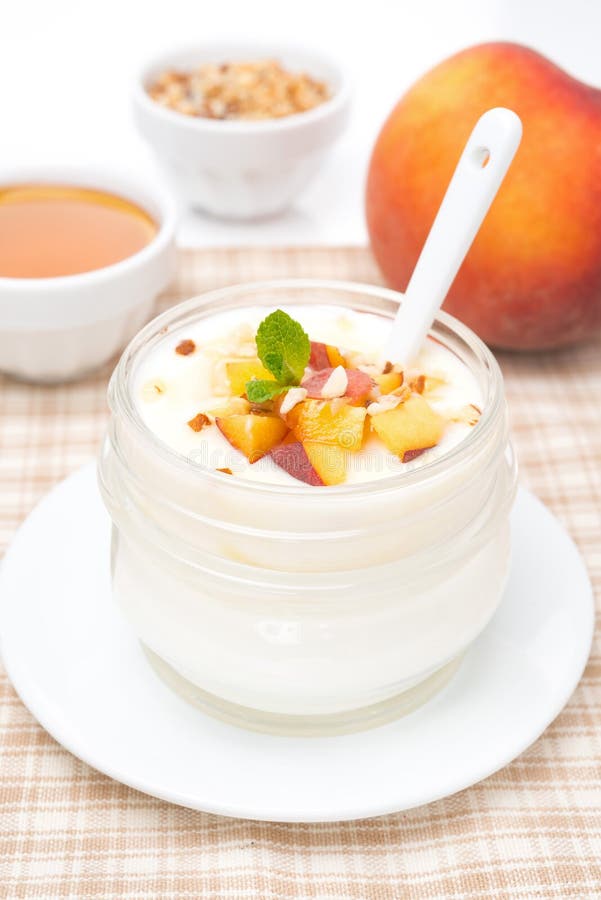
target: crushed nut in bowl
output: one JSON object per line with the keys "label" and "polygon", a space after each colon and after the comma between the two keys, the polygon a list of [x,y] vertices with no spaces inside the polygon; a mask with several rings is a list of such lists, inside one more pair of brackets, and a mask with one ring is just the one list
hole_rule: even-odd
{"label": "crushed nut in bowl", "polygon": [[148,88],[148,93],[153,100],[163,106],[186,115],[215,119],[236,119],[257,120],[283,117],[304,112],[317,106],[329,98],[330,92],[326,83],[313,78],[303,72],[295,73],[287,70],[277,60],[259,60],[250,62],[222,63],[207,63],[189,71],[167,70],[161,73]]}

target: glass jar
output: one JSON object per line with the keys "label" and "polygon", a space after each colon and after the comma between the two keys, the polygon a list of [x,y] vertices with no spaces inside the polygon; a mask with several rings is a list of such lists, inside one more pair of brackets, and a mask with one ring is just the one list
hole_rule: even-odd
{"label": "glass jar", "polygon": [[516,468],[509,443],[502,377],[494,357],[470,330],[443,312],[430,333],[464,361],[480,385],[485,405],[479,422],[457,446],[428,464],[369,482],[328,487],[265,484],[221,476],[201,461],[173,452],[146,427],[136,410],[131,387],[137,363],[167,332],[222,311],[250,306],[335,305],[392,318],[402,295],[386,289],[358,284],[312,280],[286,280],[238,286],[215,291],[174,307],[148,324],[128,346],[114,373],[109,387],[110,423],[99,465],[100,487],[113,522],[112,581],[115,598],[140,639],[157,671],[170,685],[209,712],[249,728],[296,734],[326,734],[365,728],[389,720],[423,702],[452,676],[463,654],[492,617],[504,590],[509,564],[509,513],[515,492]]}

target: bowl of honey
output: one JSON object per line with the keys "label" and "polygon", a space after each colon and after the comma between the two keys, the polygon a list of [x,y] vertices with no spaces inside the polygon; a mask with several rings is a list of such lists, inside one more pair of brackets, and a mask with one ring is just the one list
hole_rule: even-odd
{"label": "bowl of honey", "polygon": [[174,273],[176,211],[171,197],[158,187],[139,184],[131,176],[66,166],[52,169],[30,167],[0,173],[0,371],[21,379],[50,383],[74,379],[89,373],[116,355],[152,313],[156,297],[169,283]]}

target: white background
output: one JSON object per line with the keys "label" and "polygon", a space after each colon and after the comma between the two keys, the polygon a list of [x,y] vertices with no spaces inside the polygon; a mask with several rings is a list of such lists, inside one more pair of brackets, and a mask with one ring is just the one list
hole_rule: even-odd
{"label": "white background", "polygon": [[289,41],[329,51],[348,71],[355,86],[352,123],[315,180],[288,214],[267,222],[234,226],[189,213],[182,221],[179,238],[182,244],[199,245],[272,243],[293,244],[352,244],[366,241],[362,204],[363,186],[370,150],[380,125],[399,96],[424,71],[449,54],[471,44],[492,39],[515,40],[535,47],[578,77],[601,87],[601,3],[594,0],[418,0],[408,2],[373,0],[101,0],[0,0],[0,167],[20,161],[68,161],[105,163],[157,178],[161,176],[149,151],[134,130],[130,115],[130,88],[138,70],[148,58],[182,44],[236,37]]}

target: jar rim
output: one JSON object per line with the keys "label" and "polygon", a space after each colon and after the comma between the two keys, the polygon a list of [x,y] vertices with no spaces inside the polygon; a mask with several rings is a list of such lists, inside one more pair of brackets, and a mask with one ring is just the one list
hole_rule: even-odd
{"label": "jar rim", "polygon": [[[228,310],[253,305],[269,305],[257,297],[253,304],[242,299],[250,292],[306,290],[327,290],[383,300],[395,305],[402,302],[404,294],[388,288],[352,281],[312,278],[283,278],[237,284],[202,293],[169,308],[154,318],[141,329],[125,348],[110,380],[108,396],[112,411],[124,415],[137,434],[169,465],[208,479],[209,483],[222,484],[222,475],[200,464],[192,466],[188,458],[170,447],[152,432],[138,412],[130,390],[130,377],[139,355],[151,340],[160,338],[173,327],[179,327],[190,317],[203,312],[208,316]],[[467,326],[446,312],[440,311],[428,335],[447,345],[436,330],[443,326],[473,353],[487,377],[488,397],[477,425],[457,444],[439,457],[415,469],[364,482],[320,487],[319,494],[334,499],[355,498],[359,495],[389,492],[428,481],[447,469],[461,464],[488,436],[504,406],[503,376],[493,354],[479,337]],[[228,480],[228,489],[290,496],[297,500],[313,494],[315,488],[303,484],[293,485],[254,481],[242,477]],[[333,301],[330,305],[354,308],[353,304]],[[286,301],[286,305],[295,305],[294,299]]]}

